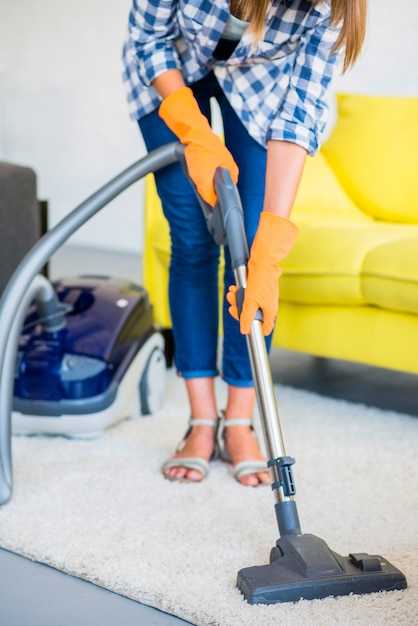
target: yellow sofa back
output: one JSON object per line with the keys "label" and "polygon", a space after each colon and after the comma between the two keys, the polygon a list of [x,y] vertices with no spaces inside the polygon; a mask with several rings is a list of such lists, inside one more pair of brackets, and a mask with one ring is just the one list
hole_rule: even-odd
{"label": "yellow sofa back", "polygon": [[362,211],[378,219],[395,222],[418,223],[418,181],[417,160],[418,136],[418,98],[405,98],[366,96],[354,94],[341,94],[337,96],[338,110],[338,120],[330,138],[322,147],[321,153],[331,166],[345,192]]}

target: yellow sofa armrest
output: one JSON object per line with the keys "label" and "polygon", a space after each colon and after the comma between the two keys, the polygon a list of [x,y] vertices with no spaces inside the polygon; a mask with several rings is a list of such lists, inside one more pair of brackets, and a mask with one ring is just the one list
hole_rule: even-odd
{"label": "yellow sofa armrest", "polygon": [[146,177],[145,184],[144,236],[143,274],[144,280],[144,286],[148,293],[154,308],[154,317],[156,322],[164,328],[171,328],[171,319],[168,302],[168,271],[171,246],[170,242],[169,225],[163,214],[161,203],[156,190],[154,176],[151,174]]}

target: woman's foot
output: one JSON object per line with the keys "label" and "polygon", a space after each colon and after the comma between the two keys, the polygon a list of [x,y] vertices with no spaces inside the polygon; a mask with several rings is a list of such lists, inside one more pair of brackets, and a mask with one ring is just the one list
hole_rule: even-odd
{"label": "woman's foot", "polygon": [[163,465],[162,470],[165,477],[170,480],[177,481],[200,482],[207,474],[209,470],[209,461],[217,456],[218,448],[216,444],[218,419],[192,419],[188,430],[178,452],[168,461]]}
{"label": "woman's foot", "polygon": [[262,454],[252,428],[250,419],[241,419],[237,418],[231,419],[226,418],[224,422],[222,436],[224,449],[223,454],[224,459],[232,463],[234,470],[234,476],[242,485],[255,487],[261,484],[270,484],[270,477],[265,458]]}

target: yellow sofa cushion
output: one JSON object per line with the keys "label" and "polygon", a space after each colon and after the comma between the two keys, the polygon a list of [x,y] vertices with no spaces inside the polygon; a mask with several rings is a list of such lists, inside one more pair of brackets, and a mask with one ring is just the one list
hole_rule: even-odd
{"label": "yellow sofa cushion", "polygon": [[[300,231],[294,247],[287,259],[281,263],[284,272],[280,282],[280,296],[282,301],[304,304],[327,305],[367,305],[368,301],[363,289],[362,276],[365,260],[374,248],[411,237],[418,241],[418,228],[413,225],[396,225],[374,221],[361,222],[343,221],[332,222],[320,221],[305,224]],[[390,258],[386,267],[390,267]]]}
{"label": "yellow sofa cushion", "polygon": [[278,320],[273,338],[273,345],[329,358],[341,359],[418,374],[418,325],[416,316],[372,306],[347,307],[331,306],[301,306],[296,304],[281,302],[279,307]]}
{"label": "yellow sofa cushion", "polygon": [[369,303],[386,309],[418,315],[418,226],[415,237],[403,238],[379,245],[372,249],[367,255],[364,262],[361,281],[363,294]]}
{"label": "yellow sofa cushion", "polygon": [[418,98],[377,97],[360,95],[341,94],[337,96],[338,110],[338,120],[329,139],[324,144],[321,151],[335,172],[341,184],[354,203],[363,211],[379,219],[397,222],[411,222],[418,223],[418,187],[417,164],[418,129]]}

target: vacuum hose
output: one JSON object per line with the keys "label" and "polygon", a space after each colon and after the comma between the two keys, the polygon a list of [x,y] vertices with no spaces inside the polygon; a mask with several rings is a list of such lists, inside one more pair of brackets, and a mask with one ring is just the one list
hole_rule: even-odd
{"label": "vacuum hose", "polygon": [[11,418],[13,402],[13,389],[15,362],[20,335],[27,309],[34,299],[38,300],[48,309],[55,296],[48,280],[38,274],[41,269],[59,247],[87,221],[128,187],[150,173],[183,159],[184,148],[181,144],[174,142],[151,152],[115,177],[76,208],[64,219],[42,237],[26,256],[15,271],[6,288],[0,301],[0,479],[0,505],[7,503],[11,497],[13,484],[12,473],[11,432]]}

